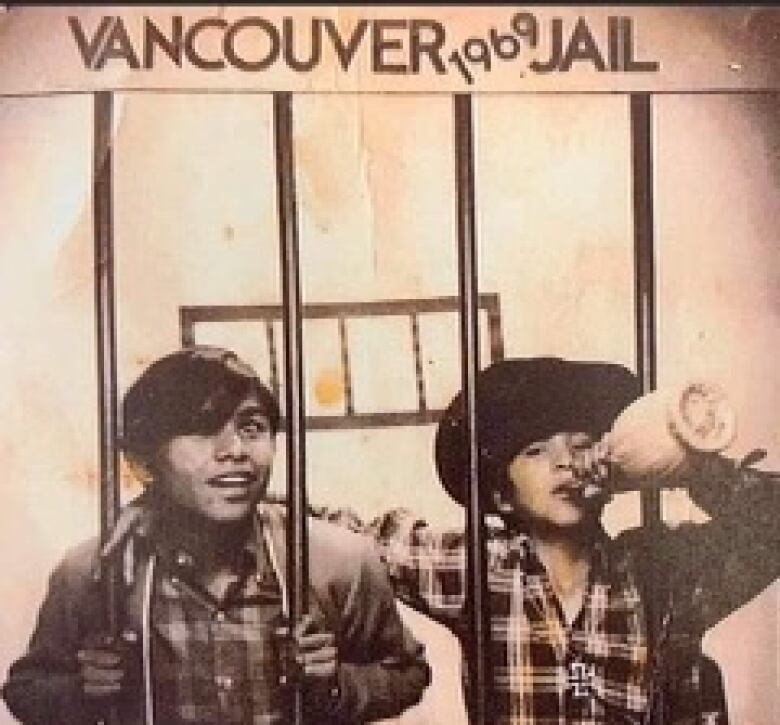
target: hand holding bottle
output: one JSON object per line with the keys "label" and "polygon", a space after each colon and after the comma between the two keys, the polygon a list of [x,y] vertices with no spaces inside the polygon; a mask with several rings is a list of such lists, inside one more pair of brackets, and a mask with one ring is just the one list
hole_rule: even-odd
{"label": "hand holding bottle", "polygon": [[724,391],[717,384],[697,380],[673,389],[655,391],[639,398],[621,413],[601,442],[611,471],[611,482],[614,490],[623,490],[662,485],[671,479],[683,477],[702,455],[718,453],[732,442],[736,433],[736,415]]}

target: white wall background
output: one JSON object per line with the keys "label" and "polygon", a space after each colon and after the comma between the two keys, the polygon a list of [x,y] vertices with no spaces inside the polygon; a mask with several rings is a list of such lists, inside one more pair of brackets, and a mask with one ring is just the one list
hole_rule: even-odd
{"label": "white wall background", "polygon": [[[96,530],[96,411],[92,287],[91,170],[91,99],[78,97],[0,101],[0,333],[1,403],[0,444],[5,472],[0,558],[6,575],[0,583],[0,672],[22,652],[49,572],[66,547]],[[633,363],[632,238],[627,99],[617,96],[499,96],[478,100],[476,117],[477,174],[482,291],[499,293],[507,356],[545,354]],[[760,98],[674,95],[656,99],[655,115],[660,377],[662,384],[696,372],[725,382],[741,417],[734,455],[758,445],[770,449],[772,466],[780,464],[780,434],[775,415],[780,399],[771,366],[780,336],[777,284],[780,267],[774,220],[778,217],[778,104]],[[269,96],[120,95],[115,136],[115,203],[120,391],[153,359],[179,345],[178,307],[187,304],[277,304],[280,299]],[[456,294],[456,274],[451,107],[449,97],[302,96],[296,103],[296,144],[304,293],[306,303]],[[398,503],[415,508],[436,526],[459,526],[462,512],[439,490],[432,467],[432,427],[313,433],[309,440],[309,478],[312,502],[351,506],[365,519]],[[734,725],[768,724],[777,710],[777,584],[709,633],[706,646],[725,670]],[[365,397],[381,399],[407,373],[393,331],[362,329],[358,357]],[[311,335],[306,353],[310,404],[328,408],[330,398],[317,395],[317,381],[327,380],[335,364],[333,348]],[[626,497],[612,503],[606,522],[614,530],[636,523],[636,499]],[[257,340],[234,332],[229,342],[251,357],[257,353]],[[689,514],[685,498],[674,494],[665,500],[671,519]],[[283,482],[284,465],[280,455],[274,485]]]}

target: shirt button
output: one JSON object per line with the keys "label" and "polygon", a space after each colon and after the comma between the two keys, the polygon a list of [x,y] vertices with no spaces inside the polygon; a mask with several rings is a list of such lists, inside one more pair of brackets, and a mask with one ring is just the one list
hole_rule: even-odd
{"label": "shirt button", "polygon": [[215,675],[215,683],[218,688],[225,690],[230,690],[233,686],[233,680],[230,676],[222,675]]}
{"label": "shirt button", "polygon": [[193,564],[193,560],[191,556],[187,552],[179,551],[176,555],[176,564],[181,567],[191,567]]}

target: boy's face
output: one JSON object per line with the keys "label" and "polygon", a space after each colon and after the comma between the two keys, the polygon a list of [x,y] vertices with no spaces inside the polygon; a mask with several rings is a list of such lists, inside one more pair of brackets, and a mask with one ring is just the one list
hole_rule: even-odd
{"label": "boy's face", "polygon": [[502,501],[504,506],[530,523],[532,527],[542,527],[546,529],[562,529],[577,526],[597,520],[604,502],[603,496],[585,497],[585,481],[574,472],[582,469],[582,461],[592,456],[594,442],[589,434],[581,433],[558,433],[547,439],[535,442],[522,449],[509,464],[508,475],[510,483],[509,500]]}
{"label": "boy's face", "polygon": [[267,489],[275,447],[275,439],[267,417],[253,393],[239,404],[232,415],[219,430],[212,433],[194,433],[178,435],[161,446],[153,462],[156,484],[163,488],[162,492],[169,501],[188,511],[216,523],[238,522],[250,514]]}

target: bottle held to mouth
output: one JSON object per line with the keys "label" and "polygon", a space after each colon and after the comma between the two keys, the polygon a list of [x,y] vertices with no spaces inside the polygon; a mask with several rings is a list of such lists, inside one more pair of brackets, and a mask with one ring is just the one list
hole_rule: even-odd
{"label": "bottle held to mouth", "polygon": [[602,441],[606,448],[614,486],[617,490],[637,488],[643,485],[662,485],[671,478],[682,478],[697,455],[718,453],[732,443],[736,434],[736,415],[724,390],[716,384],[706,381],[694,380],[676,388],[652,392],[636,400],[620,414]]}

